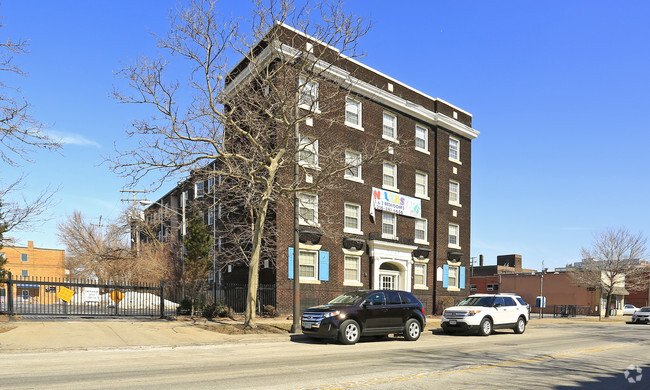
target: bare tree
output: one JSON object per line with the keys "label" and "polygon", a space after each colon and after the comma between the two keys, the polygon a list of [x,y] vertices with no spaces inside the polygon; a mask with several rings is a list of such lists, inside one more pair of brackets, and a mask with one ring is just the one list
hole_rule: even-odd
{"label": "bare tree", "polygon": [[[18,160],[30,161],[29,154],[38,149],[57,150],[61,148],[61,144],[43,132],[44,125],[33,118],[30,111],[31,106],[22,95],[20,89],[0,81],[0,146],[0,160],[12,166],[18,166]],[[28,42],[24,40],[14,41],[9,39],[0,42],[0,72],[9,72],[21,76],[28,76],[14,61],[14,56],[26,54],[28,50]]]}
{"label": "bare tree", "polygon": [[605,317],[609,316],[609,309],[615,287],[623,286],[631,290],[637,290],[647,286],[647,280],[644,275],[645,268],[639,262],[646,254],[646,245],[647,239],[640,232],[635,234],[624,228],[609,228],[595,235],[591,248],[582,248],[582,260],[581,266],[570,268],[570,274],[575,283],[583,286],[598,289],[607,295]]}
{"label": "bare tree", "polygon": [[[126,94],[116,91],[114,95],[119,102],[149,105],[156,114],[153,118],[134,122],[129,135],[139,137],[139,148],[118,152],[111,160],[113,170],[137,183],[151,172],[161,176],[158,185],[175,175],[190,174],[223,178],[237,201],[226,206],[232,213],[237,210],[242,222],[228,229],[235,259],[245,259],[249,269],[245,326],[254,327],[260,261],[272,248],[273,237],[267,229],[277,203],[282,199],[292,200],[295,193],[317,193],[332,185],[332,179],[343,174],[345,170],[374,162],[386,156],[387,144],[380,142],[364,145],[357,160],[346,159],[344,146],[334,140],[330,128],[345,121],[341,111],[348,79],[332,77],[333,71],[358,56],[357,43],[370,27],[363,20],[345,13],[340,2],[322,1],[315,6],[295,7],[292,1],[271,1],[268,6],[261,1],[255,1],[249,32],[244,32],[239,18],[221,19],[214,0],[195,0],[172,16],[170,30],[166,37],[157,37],[158,47],[166,50],[167,56],[156,59],[143,58],[122,70],[120,76],[128,82],[133,92]],[[187,69],[186,84],[167,74],[172,60],[176,70],[184,65]],[[300,165],[299,179],[295,181],[291,172]],[[228,60],[233,56],[239,62],[234,65]],[[319,142],[328,148],[317,148]]]}
{"label": "bare tree", "polygon": [[[20,160],[31,162],[30,155],[38,149],[57,150],[62,147],[61,143],[53,139],[43,132],[44,125],[31,116],[31,106],[23,96],[19,88],[7,84],[0,79],[0,161],[10,166],[17,167]],[[43,220],[47,210],[52,206],[53,196],[57,191],[48,188],[31,200],[22,197],[21,201],[12,201],[8,195],[14,195],[19,192],[24,180],[24,175],[11,184],[4,184],[0,179],[0,199],[4,204],[4,212],[5,234],[15,229],[30,229],[35,222]],[[15,41],[9,39],[0,41],[0,72],[6,72],[21,76],[28,76],[14,61],[14,56],[26,54],[28,47],[28,42],[23,40]]]}

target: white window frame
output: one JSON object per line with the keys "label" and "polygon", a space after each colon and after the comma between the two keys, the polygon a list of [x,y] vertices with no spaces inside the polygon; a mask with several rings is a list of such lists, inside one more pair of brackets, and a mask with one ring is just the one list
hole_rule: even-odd
{"label": "white window frame", "polygon": [[[344,283],[349,284],[356,285],[360,283],[361,273],[361,256],[357,255],[352,255],[344,254]],[[357,263],[354,269],[356,273],[356,279],[351,279],[347,278],[346,270],[351,270],[354,268],[348,267],[347,260],[353,260]]]}
{"label": "white window frame", "polygon": [[[416,262],[413,264],[414,286],[415,287],[426,287],[427,285],[427,264],[423,262]],[[422,283],[418,283],[417,279],[420,275],[422,279]],[[418,270],[422,270],[419,273]]]}
{"label": "white window frame", "polygon": [[[311,168],[317,169],[319,168],[318,143],[318,139],[310,136],[305,135],[301,135],[299,142],[299,152],[298,150],[299,157],[299,165]],[[313,156],[313,162],[305,160],[304,158],[306,154]]]}
{"label": "white window frame", "polygon": [[[429,200],[428,193],[428,174],[424,172],[420,171],[416,171],[415,174],[415,195],[416,197],[425,199]],[[423,192],[418,192],[418,178],[420,178],[421,176],[424,180],[424,185]]]}
{"label": "white window frame", "polygon": [[[388,140],[398,143],[397,132],[398,128],[397,121],[397,116],[390,112],[384,110],[382,118],[382,138]],[[393,126],[386,126],[386,117],[393,117]],[[385,129],[392,128],[392,135],[385,134]]]}
{"label": "white window frame", "polygon": [[[298,194],[299,208],[299,223],[302,225],[314,226],[318,226],[318,195],[315,194],[303,193]],[[313,221],[307,220],[303,218],[303,213],[300,211],[304,209],[312,210],[314,218]],[[312,204],[308,198],[313,199],[313,208],[307,207]]]}
{"label": "white window frame", "polygon": [[[460,270],[459,266],[448,265],[448,289],[459,289]],[[454,274],[452,277],[452,273]]]}
{"label": "white window frame", "polygon": [[[363,235],[361,228],[362,221],[361,220],[362,216],[362,212],[361,205],[349,202],[344,202],[344,232],[347,233]],[[349,217],[351,219],[356,219],[356,227],[348,227],[348,222]],[[357,210],[356,215],[348,215],[348,208],[353,208]]]}
{"label": "white window frame", "polygon": [[199,181],[194,184],[195,196],[194,198],[197,199],[203,197],[205,193],[205,185],[204,181]]}
{"label": "white window frame", "polygon": [[[416,124],[415,129],[415,150],[428,154],[430,154],[429,150],[428,149],[428,128],[425,127],[420,125]],[[418,147],[417,144],[418,139],[419,139],[423,140],[424,144],[424,148]],[[418,132],[420,129],[423,133],[423,137],[418,137]]]}
{"label": "white window frame", "polygon": [[[449,184],[449,204],[457,206],[461,206],[460,201],[460,183],[456,181],[450,179]],[[451,190],[455,187],[456,191]]]}
{"label": "white window frame", "polygon": [[[311,80],[307,80],[307,78],[303,76],[299,76],[298,99],[298,107],[314,112],[319,113],[319,83],[315,81]],[[305,98],[308,96],[309,97],[309,101]]]}
{"label": "white window frame", "polygon": [[[460,226],[457,224],[450,223],[449,226],[448,243],[448,247],[458,249],[460,249]],[[452,242],[452,238],[454,238],[455,242],[456,243]]]}
{"label": "white window frame", "polygon": [[[397,214],[388,212],[386,211],[382,211],[382,238],[391,239],[397,239]],[[384,226],[388,226],[392,227],[392,234],[384,232]],[[387,220],[392,219],[392,223]]]}
{"label": "white window frame", "polygon": [[[429,244],[428,239],[428,223],[427,219],[423,219],[417,218],[415,220],[414,243],[424,244],[428,245]],[[423,232],[424,239],[421,239],[417,238],[417,234],[418,230],[424,231]],[[418,229],[418,223],[422,224],[423,222],[424,226],[424,229]]]}
{"label": "white window frame", "polygon": [[352,166],[357,169],[357,177],[351,174],[350,168],[346,169],[344,173],[344,178],[348,180],[355,181],[360,183],[364,183],[364,180],[362,178],[362,164],[361,166],[362,158],[362,153],[349,149],[345,151],[345,164]]}
{"label": "white window frame", "polygon": [[[397,192],[399,192],[397,185],[397,164],[393,163],[389,161],[384,161],[382,171],[382,188],[388,189]],[[386,184],[386,176],[393,178],[393,185]],[[392,167],[392,175],[387,173],[387,166]]]}
{"label": "white window frame", "polygon": [[[319,262],[318,255],[318,251],[314,250],[310,250],[300,249],[299,252],[299,276],[298,274],[300,280],[318,280],[318,268]],[[307,267],[307,266],[311,267],[311,265],[304,265],[302,261],[302,255],[308,253],[313,256],[314,261],[313,268],[313,273],[309,276],[303,276],[302,271],[303,267]]]}
{"label": "white window frame", "polygon": [[456,138],[450,137],[449,140],[449,160],[454,162],[456,163],[460,163],[460,140]]}
{"label": "white window frame", "polygon": [[[361,101],[350,97],[346,97],[345,108],[345,118],[344,123],[348,126],[358,130],[364,131],[362,123],[362,105]],[[352,106],[356,107],[357,113],[357,123],[352,122],[348,121],[348,112],[353,112],[347,108]]]}

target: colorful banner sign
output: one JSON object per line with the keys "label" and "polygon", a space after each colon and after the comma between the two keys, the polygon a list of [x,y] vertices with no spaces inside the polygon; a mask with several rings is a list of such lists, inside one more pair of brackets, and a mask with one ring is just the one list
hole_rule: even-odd
{"label": "colorful banner sign", "polygon": [[380,210],[415,218],[421,218],[421,200],[419,199],[380,189],[373,187],[370,208],[370,215],[375,219],[375,210]]}

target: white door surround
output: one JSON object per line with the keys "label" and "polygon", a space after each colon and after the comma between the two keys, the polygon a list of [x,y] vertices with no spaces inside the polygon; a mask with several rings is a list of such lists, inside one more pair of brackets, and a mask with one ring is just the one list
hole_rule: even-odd
{"label": "white door surround", "polygon": [[412,253],[418,246],[401,244],[392,242],[376,240],[368,240],[369,255],[373,259],[372,268],[372,275],[373,275],[371,288],[376,289],[382,289],[392,284],[392,289],[408,291],[412,290],[411,286],[413,258]]}

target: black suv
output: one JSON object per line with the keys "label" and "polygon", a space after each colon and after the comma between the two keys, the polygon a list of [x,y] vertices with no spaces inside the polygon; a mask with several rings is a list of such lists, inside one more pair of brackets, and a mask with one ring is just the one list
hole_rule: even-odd
{"label": "black suv", "polygon": [[411,341],[417,340],[426,324],[423,305],[413,294],[404,291],[390,290],[361,290],[342,294],[325,305],[308,308],[302,315],[302,330],[305,335],[316,338],[338,338],[344,344],[355,344],[361,336],[384,336],[390,334],[403,334],[405,339]]}

